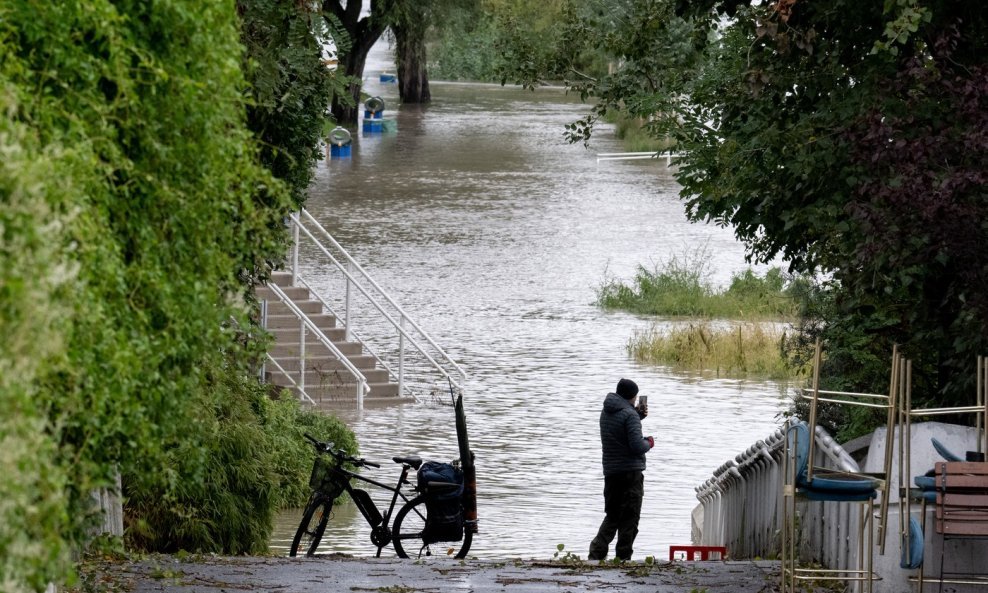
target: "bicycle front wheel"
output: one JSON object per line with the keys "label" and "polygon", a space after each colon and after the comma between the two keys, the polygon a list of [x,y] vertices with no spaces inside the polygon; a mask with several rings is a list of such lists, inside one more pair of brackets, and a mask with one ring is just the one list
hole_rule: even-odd
{"label": "bicycle front wheel", "polygon": [[393,527],[393,542],[397,555],[402,558],[429,556],[433,555],[453,557],[459,559],[465,558],[471,546],[473,533],[464,530],[462,541],[449,541],[427,542],[424,537],[426,513],[425,496],[419,496],[403,506],[397,514]]}
{"label": "bicycle front wheel", "polygon": [[304,512],[290,549],[290,557],[296,557],[300,549],[309,557],[314,555],[324,533],[331,513],[333,500],[325,497],[318,496],[311,499]]}

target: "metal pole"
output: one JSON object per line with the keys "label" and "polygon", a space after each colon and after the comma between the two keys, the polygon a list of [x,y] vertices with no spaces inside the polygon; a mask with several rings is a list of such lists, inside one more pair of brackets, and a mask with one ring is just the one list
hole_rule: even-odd
{"label": "metal pole", "polygon": [[983,442],[981,435],[982,428],[988,428],[985,424],[988,424],[988,408],[985,408],[984,389],[984,375],[985,359],[980,354],[977,358],[976,391],[976,405],[981,408],[976,417],[976,426],[977,452],[984,452],[985,450],[982,446]]}
{"label": "metal pole", "polygon": [[306,331],[305,321],[300,319],[300,333],[299,362],[299,372],[300,376],[299,383],[300,389],[305,393],[305,353]]}
{"label": "metal pole", "polygon": [[789,564],[791,556],[789,545],[792,536],[789,531],[792,519],[789,515],[789,501],[795,482],[792,478],[789,445],[789,432],[791,425],[786,422],[784,439],[782,443],[782,497],[780,501],[782,505],[782,569],[781,573],[782,581],[782,593],[789,593],[791,590],[789,586]]}
{"label": "metal pole", "polygon": [[292,284],[295,285],[298,277],[299,247],[300,235],[299,226],[301,223],[300,215],[293,219],[293,234],[292,257]]}
{"label": "metal pole", "polygon": [[886,426],[886,445],[884,461],[884,490],[882,494],[881,513],[879,540],[880,554],[884,555],[885,551],[889,498],[891,494],[891,465],[893,457],[893,451],[895,427],[894,418],[896,411],[896,383],[898,350],[895,344],[893,348],[888,399],[887,421]]}
{"label": "metal pole", "polygon": [[985,448],[980,451],[988,453],[988,358],[982,356],[982,397],[984,420],[982,428],[984,428]]}
{"label": "metal pole", "polygon": [[808,452],[807,475],[806,480],[808,484],[812,484],[813,474],[813,468],[815,460],[815,431],[817,419],[817,407],[819,396],[819,383],[820,369],[822,358],[820,341],[817,339],[815,345],[813,380],[813,398],[811,402],[809,417],[809,447]]}
{"label": "metal pole", "polygon": [[358,380],[357,387],[358,391],[357,396],[357,404],[358,412],[363,412],[364,406],[364,399],[365,383],[363,379]]}
{"label": "metal pole", "polygon": [[[261,301],[260,306],[260,323],[262,328],[267,329],[267,308],[268,302],[266,299]],[[261,382],[264,383],[266,374],[266,359],[263,359],[260,366],[259,377]]]}
{"label": "metal pole", "polygon": [[[400,399],[403,395],[404,391],[404,360],[405,356],[404,349],[404,332],[399,331],[399,352],[398,375],[398,395]],[[405,316],[401,315],[399,319],[399,325],[400,329],[404,329],[405,321]]]}
{"label": "metal pole", "polygon": [[348,262],[347,267],[347,273],[345,295],[344,322],[345,336],[345,341],[350,341],[351,333],[350,319],[351,309],[352,282],[350,279],[352,275],[352,264]]}
{"label": "metal pole", "polygon": [[[903,374],[902,378],[904,403],[904,407],[906,411],[905,426],[905,430],[902,436],[904,443],[905,458],[902,466],[905,470],[905,481],[900,486],[908,489],[912,485],[911,466],[911,425],[912,409],[911,386],[911,360],[907,359],[903,359]],[[909,541],[910,533],[908,525],[911,515],[911,501],[912,497],[908,495],[907,489],[906,504],[906,514],[903,525],[907,536],[907,544],[911,545]]]}

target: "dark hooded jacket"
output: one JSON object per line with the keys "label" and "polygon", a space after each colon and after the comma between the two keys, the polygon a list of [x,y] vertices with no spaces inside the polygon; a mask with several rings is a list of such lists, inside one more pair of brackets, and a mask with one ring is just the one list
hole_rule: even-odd
{"label": "dark hooded jacket", "polygon": [[600,429],[601,435],[603,472],[605,476],[638,470],[645,471],[646,463],[645,454],[650,448],[649,442],[642,436],[641,419],[630,401],[610,392],[605,399],[600,417]]}

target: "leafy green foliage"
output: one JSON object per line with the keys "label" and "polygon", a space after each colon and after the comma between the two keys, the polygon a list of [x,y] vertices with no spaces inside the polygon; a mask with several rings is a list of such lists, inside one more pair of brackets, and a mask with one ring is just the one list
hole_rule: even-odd
{"label": "leafy green foliage", "polygon": [[330,37],[332,31],[313,5],[285,0],[240,0],[237,7],[242,19],[241,35],[246,49],[247,69],[252,98],[247,110],[247,125],[261,142],[259,155],[264,165],[289,186],[295,204],[301,207],[313,174],[315,161],[321,156],[319,142],[322,137],[327,112],[333,92],[342,92],[342,86],[323,62],[320,40]]}
{"label": "leafy green foliage", "polygon": [[336,417],[301,408],[296,399],[284,398],[271,402],[266,421],[267,433],[276,440],[274,448],[276,452],[275,467],[278,474],[278,508],[302,507],[311,492],[308,481],[315,454],[313,447],[302,435],[306,433],[320,440],[334,443],[337,448],[342,449],[355,456],[359,454],[357,442],[352,431]]}
{"label": "leafy green foliage", "polygon": [[256,144],[245,124],[246,84],[242,71],[239,21],[230,3],[69,1],[52,10],[44,4],[16,0],[0,5],[0,324],[6,344],[0,356],[0,403],[8,413],[0,420],[1,468],[14,479],[0,483],[0,582],[4,591],[39,590],[49,581],[67,581],[69,548],[81,546],[92,518],[88,493],[122,475],[129,501],[126,510],[131,540],[162,549],[186,547],[207,551],[236,552],[263,550],[273,509],[280,503],[277,440],[267,433],[268,400],[256,381],[256,363],[264,345],[250,325],[247,302],[253,281],[283,257],[286,241],[282,220],[294,205],[289,191],[260,164]]}
{"label": "leafy green foliage", "polygon": [[435,35],[435,40],[429,44],[429,72],[434,79],[445,80],[465,80],[491,82],[497,81],[495,65],[500,58],[500,54],[495,47],[498,33],[494,18],[490,13],[459,6],[450,9],[444,20],[444,25]]}
{"label": "leafy green foliage", "polygon": [[[42,149],[25,126],[10,119],[9,114],[17,109],[8,79],[0,69],[0,336],[4,337],[0,365],[0,475],[4,476],[0,483],[0,589],[12,593],[44,590],[47,582],[68,572],[69,549],[60,534],[70,522],[66,514],[65,471],[57,462],[57,442],[46,428],[44,395],[35,379],[49,361],[61,355],[65,348],[58,331],[69,312],[62,301],[65,293],[75,290],[74,268],[64,261],[63,244],[64,225],[68,217],[53,213],[53,206],[73,191],[56,152]],[[0,54],[9,50],[0,37]],[[41,183],[46,179],[64,180],[49,184]]]}

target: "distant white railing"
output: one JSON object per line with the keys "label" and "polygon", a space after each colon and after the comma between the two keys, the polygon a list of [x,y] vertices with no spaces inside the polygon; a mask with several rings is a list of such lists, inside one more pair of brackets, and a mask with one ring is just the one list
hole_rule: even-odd
{"label": "distant white railing", "polygon": [[681,157],[683,153],[677,153],[669,151],[646,151],[644,152],[601,153],[596,154],[596,159],[598,163],[605,161],[632,160],[658,159],[665,158],[667,166],[671,166],[673,158],[677,158]]}
{"label": "distant white railing", "polygon": [[[303,209],[291,216],[294,241],[291,255],[293,284],[306,287],[325,309],[340,320],[346,332],[346,339],[356,341],[377,358],[398,386],[399,398],[409,393],[417,399],[421,399],[414,391],[408,389],[406,352],[409,348],[418,354],[441,376],[443,381],[457,391],[463,391],[460,382],[466,378],[466,373],[402,308],[356,261],[307,210]],[[301,277],[299,262],[299,251],[302,238],[307,238],[319,254],[326,258],[343,278],[342,306],[340,311],[312,287],[312,283]],[[388,361],[385,352],[374,350],[353,328],[358,295],[376,312],[377,317],[395,329],[398,342],[392,357],[397,360]]]}

